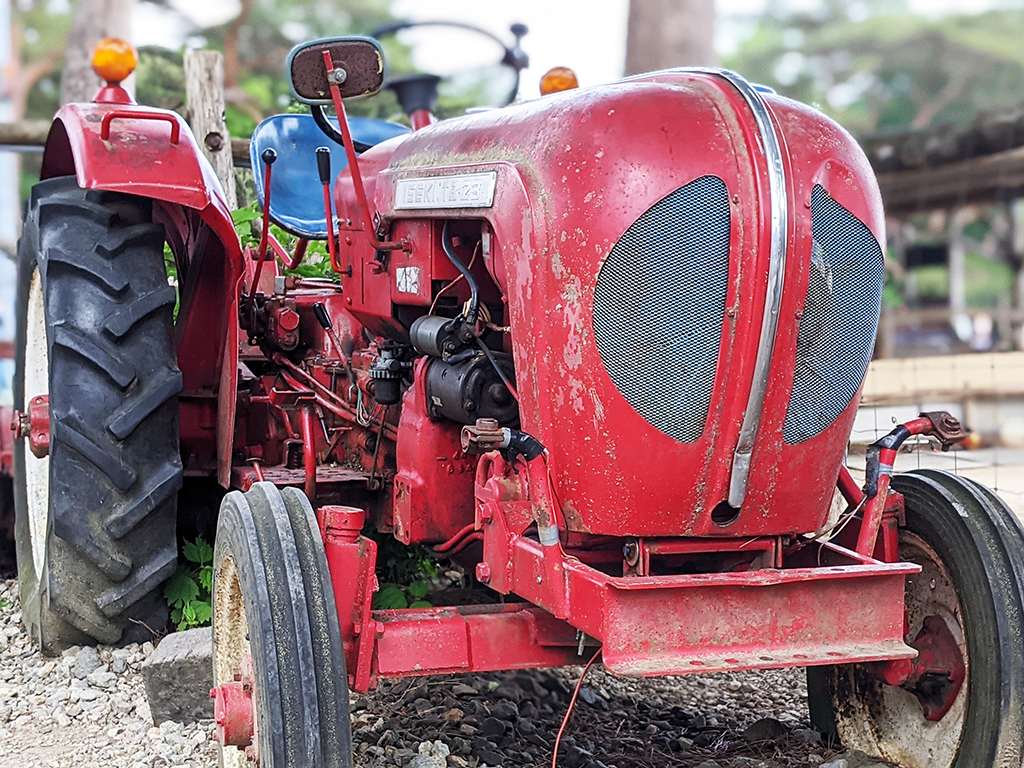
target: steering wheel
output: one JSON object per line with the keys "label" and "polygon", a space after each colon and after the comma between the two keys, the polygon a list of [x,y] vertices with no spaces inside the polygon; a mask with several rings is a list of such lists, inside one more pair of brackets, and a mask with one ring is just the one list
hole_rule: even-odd
{"label": "steering wheel", "polygon": [[[378,38],[396,34],[407,29],[431,27],[438,27],[464,30],[482,35],[501,47],[503,54],[498,64],[506,66],[514,72],[514,81],[507,95],[501,101],[500,106],[505,106],[513,102],[518,92],[520,72],[529,65],[529,57],[521,47],[521,40],[528,32],[527,26],[520,23],[513,24],[510,29],[515,41],[510,48],[501,38],[492,33],[476,26],[460,22],[432,21],[400,22],[379,27],[371,33],[371,37]],[[403,84],[414,78],[421,78],[423,75],[410,75],[401,77],[389,77],[385,83],[385,87],[394,89],[392,84]],[[435,74],[427,77],[437,77]]]}

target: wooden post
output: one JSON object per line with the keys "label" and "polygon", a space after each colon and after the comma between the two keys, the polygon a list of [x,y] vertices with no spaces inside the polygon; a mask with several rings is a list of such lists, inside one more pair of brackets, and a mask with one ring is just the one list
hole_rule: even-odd
{"label": "wooden post", "polygon": [[949,217],[948,231],[949,253],[949,305],[952,320],[966,311],[966,245],[963,232],[966,225],[972,220],[974,213],[973,209],[967,208],[960,208]]}
{"label": "wooden post", "polygon": [[237,202],[230,137],[224,120],[224,66],[222,53],[216,51],[186,51],[184,59],[184,69],[186,85],[186,98],[189,122],[202,150],[210,161],[223,188],[229,208],[233,211],[237,206]]}

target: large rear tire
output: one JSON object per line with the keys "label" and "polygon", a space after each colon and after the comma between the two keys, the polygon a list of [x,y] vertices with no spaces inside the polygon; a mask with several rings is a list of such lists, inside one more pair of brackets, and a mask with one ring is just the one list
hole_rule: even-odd
{"label": "large rear tire", "polygon": [[1020,765],[1024,756],[1024,565],[1024,530],[1014,515],[992,492],[969,480],[933,469],[894,476],[892,487],[906,498],[906,527],[900,530],[900,558],[923,566],[923,573],[907,578],[907,604],[911,638],[916,636],[926,616],[940,616],[956,640],[967,668],[965,681],[950,709],[939,721],[926,720],[918,700],[905,689],[886,685],[859,665],[808,668],[808,696],[813,724],[826,735],[838,739],[846,748],[859,750],[909,768],[988,768],[993,765]]}
{"label": "large rear tire", "polygon": [[24,626],[49,654],[76,643],[114,643],[151,636],[166,624],[167,606],[158,588],[177,566],[176,494],[183,480],[178,438],[177,395],[182,385],[171,332],[175,290],[168,285],[163,255],[164,231],[152,221],[152,201],[127,195],[80,189],[72,176],[44,181],[34,186],[19,245],[18,267],[15,408],[24,413],[33,396],[49,395],[50,444],[48,457],[36,458],[22,438],[14,448],[17,557]]}
{"label": "large rear tire", "polygon": [[243,768],[258,763],[261,768],[351,768],[351,749],[347,679],[340,626],[322,540],[313,510],[303,493],[293,488],[279,489],[269,483],[255,483],[247,493],[231,492],[224,498],[219,515],[214,558],[213,607],[214,681],[217,686],[251,675],[254,707],[254,742],[247,752],[236,746],[221,746],[221,765],[225,768]]}

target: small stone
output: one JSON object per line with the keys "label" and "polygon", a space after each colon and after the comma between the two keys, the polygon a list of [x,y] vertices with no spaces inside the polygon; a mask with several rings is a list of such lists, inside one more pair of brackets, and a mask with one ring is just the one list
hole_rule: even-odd
{"label": "small stone", "polygon": [[500,768],[505,762],[503,756],[495,750],[488,747],[485,747],[474,751],[474,753],[480,760],[480,768],[483,766],[491,766],[495,768]]}
{"label": "small stone", "polygon": [[798,728],[793,731],[794,735],[811,744],[822,744],[822,738],[821,733],[814,729],[808,728]]}
{"label": "small stone", "polygon": [[419,716],[434,707],[428,699],[420,698],[413,701],[413,706]]}
{"label": "small stone", "polygon": [[474,696],[478,694],[478,690],[471,686],[460,683],[453,686],[451,690],[452,694],[458,696]]}
{"label": "small stone", "polygon": [[112,660],[111,667],[112,672],[118,675],[124,673],[127,668],[127,662],[125,658],[121,657],[117,657]]}
{"label": "small stone", "polygon": [[738,692],[743,687],[741,682],[733,680],[728,683],[727,687],[729,691],[734,692]]}
{"label": "small stone", "polygon": [[498,740],[505,734],[507,727],[506,723],[494,717],[488,717],[481,722],[480,730],[483,736],[494,741]]}
{"label": "small stone", "polygon": [[749,741],[765,741],[779,738],[787,733],[786,727],[778,720],[771,718],[762,718],[749,726],[742,731],[740,736]]}
{"label": "small stone", "polygon": [[96,649],[90,646],[82,648],[72,668],[72,674],[79,679],[84,679],[91,673],[103,666],[103,663]]}
{"label": "small stone", "polygon": [[706,760],[698,764],[697,768],[720,768],[719,764],[713,760]]}
{"label": "small stone", "polygon": [[86,676],[86,681],[91,685],[103,689],[108,689],[116,685],[117,679],[117,675],[104,669],[99,669]]}
{"label": "small stone", "polygon": [[587,687],[580,687],[579,696],[587,705],[593,705],[597,702],[598,698],[597,694]]}
{"label": "small stone", "polygon": [[399,748],[394,751],[392,758],[397,764],[404,765],[414,758],[418,754],[411,749],[405,748]]}
{"label": "small stone", "polygon": [[409,764],[410,768],[447,768],[447,758],[450,753],[450,749],[445,743],[436,740],[432,742],[425,741],[421,743],[418,748],[418,753],[411,760]]}
{"label": "small stone", "polygon": [[696,735],[693,740],[694,746],[702,748],[711,746],[718,738],[716,734],[711,732],[703,732]]}

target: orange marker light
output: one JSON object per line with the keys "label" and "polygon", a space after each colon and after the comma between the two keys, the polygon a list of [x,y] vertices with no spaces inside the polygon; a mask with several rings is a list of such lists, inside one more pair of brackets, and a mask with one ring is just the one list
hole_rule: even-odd
{"label": "orange marker light", "polygon": [[117,38],[103,38],[94,49],[92,59],[92,67],[98,76],[110,84],[117,84],[124,80],[133,72],[137,65],[137,55],[129,43]]}
{"label": "orange marker light", "polygon": [[546,95],[567,90],[578,88],[579,84],[576,74],[570,69],[566,67],[554,67],[544,74],[540,82],[540,91],[542,95]]}

